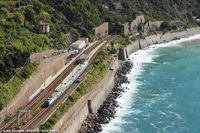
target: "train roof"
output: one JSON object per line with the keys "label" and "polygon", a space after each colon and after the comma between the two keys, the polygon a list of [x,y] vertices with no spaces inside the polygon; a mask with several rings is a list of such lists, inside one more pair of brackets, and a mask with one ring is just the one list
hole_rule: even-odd
{"label": "train roof", "polygon": [[89,55],[87,54],[82,54],[80,58],[80,59],[87,60],[89,59]]}

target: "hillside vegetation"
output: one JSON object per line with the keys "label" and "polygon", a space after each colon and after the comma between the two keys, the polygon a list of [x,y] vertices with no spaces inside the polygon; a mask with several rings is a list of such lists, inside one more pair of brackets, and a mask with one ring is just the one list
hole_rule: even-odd
{"label": "hillside vegetation", "polygon": [[[194,16],[198,18],[200,17],[200,0],[0,0],[0,89],[3,90],[4,86],[18,70],[22,67],[29,57],[31,53],[33,53],[51,48],[56,48],[58,49],[67,47],[69,44],[65,40],[65,35],[70,33],[75,40],[80,36],[85,36],[92,37],[92,29],[96,26],[106,21],[114,23],[122,23],[133,20],[137,15],[144,14],[148,20],[162,20],[167,22],[173,20],[178,20],[183,22],[185,27],[194,25]],[[50,23],[50,33],[43,33],[39,24],[40,21]],[[4,107],[5,103],[0,102],[0,108]],[[3,99],[3,95],[0,94],[0,99]],[[10,87],[7,92],[12,91]]]}

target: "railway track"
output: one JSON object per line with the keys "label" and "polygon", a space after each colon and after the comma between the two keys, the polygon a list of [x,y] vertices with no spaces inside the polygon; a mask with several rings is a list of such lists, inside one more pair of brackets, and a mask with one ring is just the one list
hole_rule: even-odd
{"label": "railway track", "polygon": [[[47,108],[43,109],[41,109],[41,111],[34,117],[23,126],[20,130],[24,130],[26,133],[26,130],[35,129],[37,129],[43,122],[44,121],[48,119],[54,112],[59,106],[61,104],[71,95],[82,82],[78,82],[80,83],[75,83],[71,86],[69,90],[65,91],[67,92],[59,98],[51,105]],[[84,72],[81,76],[82,80],[83,81],[85,77],[86,77],[89,72],[90,71],[88,71]]]}
{"label": "railway track", "polygon": [[[74,63],[73,63],[60,74],[53,82],[49,84],[45,90],[34,98],[24,109],[27,110],[33,111],[37,109],[40,105],[42,102],[43,101],[51,95],[51,93],[53,93],[55,88],[61,83],[64,78],[64,76],[69,74],[70,72],[70,70],[72,70],[74,66],[75,60]],[[17,125],[17,120],[15,116],[14,118],[2,127],[1,130],[4,129],[10,129],[15,128],[13,127]],[[25,115],[23,114],[22,114],[20,119],[23,119]]]}
{"label": "railway track", "polygon": [[[46,112],[41,111],[41,113],[37,113],[39,114],[33,119],[35,120],[30,121],[24,126],[19,130],[25,130],[26,132],[26,129],[37,129],[42,123],[44,121],[48,119],[48,117],[50,117],[60,104],[68,98],[77,88],[87,76],[89,72],[87,69],[79,78],[79,81],[82,81],[78,83],[76,82],[68,89],[64,95],[63,95],[50,106],[44,111]],[[89,64],[93,63],[92,62],[100,51],[102,50],[107,43],[106,41],[95,53],[89,61]],[[112,38],[114,36],[112,36],[108,38],[108,40]]]}
{"label": "railway track", "polygon": [[[91,50],[92,50],[104,41],[107,41],[114,37],[115,36],[109,35],[97,42],[87,49],[81,54],[76,57],[76,60],[75,60],[59,75],[53,82],[49,84],[43,92],[39,94],[33,99],[29,103],[25,108],[25,110],[35,111],[44,101],[46,99],[54,92],[56,87],[60,84],[69,73],[75,68],[76,64],[75,64],[76,62],[82,54],[89,54]],[[38,121],[38,119],[43,120],[42,117],[46,118],[44,114],[50,114],[48,113],[51,108],[51,107],[49,108],[40,110],[40,111],[38,114],[31,118],[31,119],[26,125],[22,127],[22,129],[26,129],[32,126],[33,127],[37,127],[37,122],[34,126],[34,123]],[[7,123],[2,127],[1,126],[1,130],[6,129],[13,129],[17,124],[17,120],[15,116],[12,120]],[[69,89],[73,91],[66,92],[66,95],[61,96],[59,99],[65,100],[61,97],[64,97],[65,99],[77,88],[79,84],[75,84],[76,87],[73,89]],[[104,46],[106,43],[100,47],[95,54],[89,62],[90,63],[91,63],[99,52]],[[60,103],[58,99],[54,104],[52,104],[54,110]],[[24,121],[25,115],[26,114],[22,114],[20,119]],[[74,85],[73,83],[72,88]],[[52,112],[51,110],[50,112]],[[39,123],[41,123],[40,121]]]}

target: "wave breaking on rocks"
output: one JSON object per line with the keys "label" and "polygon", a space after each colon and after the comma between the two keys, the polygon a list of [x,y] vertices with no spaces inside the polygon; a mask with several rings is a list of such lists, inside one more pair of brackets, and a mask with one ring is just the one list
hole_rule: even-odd
{"label": "wave breaking on rocks", "polygon": [[114,86],[112,90],[106,99],[103,103],[98,110],[96,114],[89,114],[88,116],[82,125],[80,131],[79,129],[79,133],[97,133],[103,131],[102,126],[109,123],[111,119],[115,118],[116,110],[117,107],[119,107],[117,100],[117,98],[119,98],[125,90],[127,88],[122,87],[121,85],[125,83],[129,83],[128,78],[125,76],[129,73],[133,66],[133,63],[132,63],[128,61],[122,64],[122,65],[118,70],[115,75],[115,82]]}

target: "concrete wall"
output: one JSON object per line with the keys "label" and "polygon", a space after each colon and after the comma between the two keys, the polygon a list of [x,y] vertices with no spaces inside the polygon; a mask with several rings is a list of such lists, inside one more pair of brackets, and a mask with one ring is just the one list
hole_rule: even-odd
{"label": "concrete wall", "polygon": [[[190,28],[185,31],[172,33],[160,34],[149,36],[144,39],[140,40],[141,48],[144,48],[154,44],[158,44],[163,42],[167,42],[177,39],[183,38],[194,35],[199,34],[200,34],[200,27],[195,27],[197,28]],[[127,51],[128,55],[130,55],[140,49],[139,45],[139,41],[135,41],[134,43],[130,45],[125,48]]]}
{"label": "concrete wall", "polygon": [[128,53],[128,55],[129,55],[137,51],[138,49],[139,51],[139,41],[138,40],[135,42],[133,43],[135,44],[129,45],[124,49],[127,49]]}
{"label": "concrete wall", "polygon": [[119,63],[117,58],[116,57],[106,76],[100,83],[96,89],[99,90],[88,99],[91,100],[92,104],[93,105],[91,105],[93,113],[96,113],[101,105],[102,105],[104,101],[107,97],[108,95],[111,91],[114,86],[114,82],[115,78],[114,76],[116,72],[119,67]]}
{"label": "concrete wall", "polygon": [[129,56],[128,53],[127,49],[120,49],[118,55],[118,60],[127,60]]}
{"label": "concrete wall", "polygon": [[[115,58],[111,64],[111,65],[105,78],[98,84],[97,88],[88,94],[84,96],[75,103],[63,116],[55,125],[53,128],[54,130],[58,130],[62,133],[62,132],[67,133],[75,133],[80,129],[81,125],[84,121],[89,113],[88,108],[88,100],[91,100],[91,105],[93,113],[95,113],[106,98],[112,89],[114,85],[114,76],[119,66],[117,57],[115,57]],[[106,81],[106,85],[105,83]]]}

